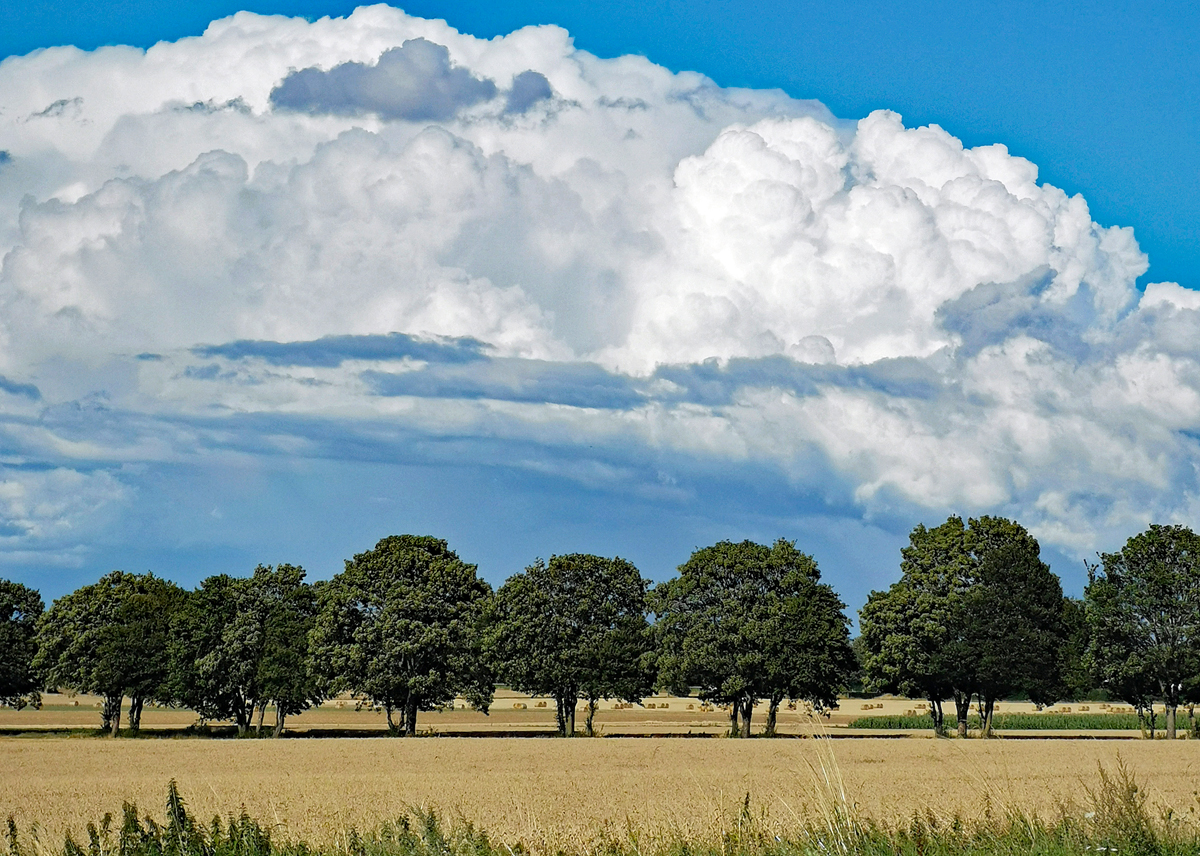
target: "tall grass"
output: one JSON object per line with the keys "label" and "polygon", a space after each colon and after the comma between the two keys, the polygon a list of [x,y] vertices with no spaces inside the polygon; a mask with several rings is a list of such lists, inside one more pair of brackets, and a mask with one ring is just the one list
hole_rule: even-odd
{"label": "tall grass", "polygon": [[[1113,713],[998,713],[993,716],[993,729],[998,730],[1140,730],[1137,714]],[[932,727],[932,719],[926,714],[911,715],[880,715],[860,717],[850,722],[848,727],[863,729],[928,729]],[[980,729],[980,717],[972,713],[968,718],[968,728]],[[954,726],[953,720],[947,720],[947,728],[952,730]]]}
{"label": "tall grass", "polygon": [[[811,767],[817,788],[818,815],[798,822],[794,833],[784,836],[772,831],[751,811],[748,795],[738,815],[716,836],[703,839],[682,837],[648,840],[630,829],[624,837],[610,836],[572,846],[554,845],[547,856],[806,856],[810,854],[865,854],[872,856],[995,856],[1014,854],[1049,856],[1099,853],[1132,856],[1177,856],[1200,853],[1199,830],[1167,813],[1155,817],[1134,777],[1119,760],[1112,772],[1101,767],[1085,808],[1064,809],[1050,821],[1015,811],[998,814],[988,811],[979,820],[941,819],[932,812],[915,815],[908,822],[888,827],[860,817],[841,782],[834,758],[821,756]],[[136,806],[126,802],[118,825],[111,814],[88,826],[86,843],[67,837],[59,847],[39,841],[36,829],[22,835],[10,816],[6,836],[8,856],[523,856],[542,849],[522,842],[498,842],[462,818],[450,820],[432,810],[415,809],[369,833],[347,830],[335,843],[312,846],[302,841],[276,840],[271,829],[244,813],[203,824],[192,816],[174,781],[168,787],[164,822],[140,813]]]}

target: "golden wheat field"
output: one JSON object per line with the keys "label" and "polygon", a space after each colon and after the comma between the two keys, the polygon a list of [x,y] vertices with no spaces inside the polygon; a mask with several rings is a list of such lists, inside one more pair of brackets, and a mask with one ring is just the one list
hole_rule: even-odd
{"label": "golden wheat field", "polygon": [[[595,724],[601,735],[720,735],[729,729],[728,712],[702,703],[696,698],[655,695],[639,706],[609,701],[601,702]],[[554,733],[554,701],[499,689],[488,716],[468,708],[461,698],[447,709],[419,714],[418,727],[425,734],[463,735]],[[0,732],[99,728],[100,699],[96,696],[45,694],[43,708],[18,711],[0,708]],[[338,732],[355,733],[386,730],[383,712],[362,707],[350,698],[333,699],[286,721],[289,733]],[[844,698],[825,723],[832,729],[840,729],[859,716],[924,713],[926,703],[892,696],[869,700]],[[142,727],[148,731],[184,729],[198,720],[194,711],[148,707],[142,716]],[[783,735],[807,732],[812,720],[802,706],[792,710],[780,708],[778,730]],[[1097,705],[1056,705],[1041,712],[1103,712]],[[1001,702],[996,712],[1033,713],[1034,705],[1021,702]],[[765,726],[765,704],[755,711],[755,729]],[[577,711],[577,728],[583,729],[584,712],[582,704]],[[1128,708],[1104,705],[1104,710],[1123,710]],[[267,713],[266,725],[272,724],[273,713]],[[1136,737],[1128,732],[1118,736]]]}
{"label": "golden wheat field", "polygon": [[989,804],[995,812],[1010,807],[1052,815],[1063,802],[1086,804],[1086,788],[1096,781],[1097,763],[1112,766],[1120,755],[1147,790],[1153,803],[1195,816],[1200,785],[1200,742],[1061,740],[945,740],[882,739],[830,740],[421,738],[250,740],[164,739],[120,740],[58,737],[0,737],[0,815],[12,814],[23,829],[37,821],[43,842],[59,843],[64,830],[77,830],[128,800],[160,817],[167,783],[173,776],[199,818],[245,809],[283,834],[328,842],[352,827],[368,830],[418,804],[476,822],[504,841],[533,845],[594,839],[602,831],[620,835],[631,826],[651,835],[678,832],[708,836],[732,821],[749,793],[752,812],[764,812],[768,823],[789,828],[820,810],[822,801],[813,770],[839,771],[849,799],[867,814],[884,821],[902,820],[918,810],[978,816]]}

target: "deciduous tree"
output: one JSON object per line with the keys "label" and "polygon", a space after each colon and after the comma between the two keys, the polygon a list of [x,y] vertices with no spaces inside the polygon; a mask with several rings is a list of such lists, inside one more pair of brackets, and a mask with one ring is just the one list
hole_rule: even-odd
{"label": "deciduous tree", "polygon": [[33,665],[36,648],[36,625],[44,610],[44,605],[37,591],[15,582],[0,579],[0,705],[20,709],[28,705],[40,706],[40,682]]}
{"label": "deciduous tree", "polygon": [[317,602],[314,588],[304,582],[305,570],[297,566],[281,564],[273,568],[261,565],[255,570],[252,581],[257,595],[263,605],[265,615],[264,644],[258,670],[260,725],[263,711],[268,703],[274,706],[276,719],[272,735],[278,737],[282,733],[286,717],[297,715],[323,699],[320,682],[312,671],[309,647],[309,637],[316,620]]}
{"label": "deciduous tree", "polygon": [[1021,525],[1000,517],[982,517],[965,523],[957,516],[932,529],[919,525],[910,535],[910,544],[902,550],[901,579],[885,592],[872,592],[860,616],[865,649],[864,666],[869,681],[876,689],[929,698],[935,731],[943,732],[942,699],[954,698],[959,735],[965,736],[972,698],[979,700],[983,736],[989,736],[995,701],[1019,693],[1047,703],[1061,690],[1062,648],[1066,637],[1061,584],[1040,557],[1039,544]]}
{"label": "deciduous tree", "polygon": [[818,707],[831,706],[855,665],[842,603],[821,579],[814,559],[796,549],[794,543],[781,539],[770,547],[746,541],[737,544],[725,541],[697,551],[679,569],[679,576],[655,588],[653,608],[657,615],[660,684],[680,693],[699,686],[701,698],[730,706],[732,736],[749,736],[753,709],[760,698],[769,700],[768,730],[773,729],[775,714],[782,699],[806,700]]}
{"label": "deciduous tree", "polygon": [[1143,713],[1156,697],[1165,705],[1167,737],[1175,738],[1177,708],[1200,670],[1200,537],[1187,527],[1156,525],[1130,538],[1119,552],[1101,555],[1101,566],[1090,568],[1085,597],[1088,624],[1091,636],[1088,658],[1102,684],[1115,695],[1126,700]]}
{"label": "deciduous tree", "polygon": [[38,624],[38,652],[33,665],[42,673],[46,685],[101,695],[104,699],[101,723],[115,736],[119,733],[123,698],[130,696],[130,729],[137,733],[145,701],[169,699],[170,656],[168,646],[171,622],[186,594],[178,586],[149,574],[132,574],[116,571],[55,601]]}
{"label": "deciduous tree", "polygon": [[913,698],[924,697],[929,700],[933,727],[939,733],[944,733],[943,699],[954,697],[959,731],[964,735],[972,692],[969,672],[962,670],[966,629],[965,593],[971,584],[972,568],[966,544],[966,529],[961,518],[953,517],[933,530],[919,524],[910,534],[910,544],[902,549],[901,578],[884,592],[872,592],[860,614],[860,627],[866,651],[862,663],[869,686],[878,691],[899,693]]}
{"label": "deciduous tree", "polygon": [[415,734],[418,711],[434,709],[462,695],[485,713],[492,697],[494,678],[485,661],[482,645],[490,588],[476,574],[476,566],[463,562],[441,539],[403,534],[382,539],[374,549],[347,560],[344,571],[318,588],[319,612],[311,635],[313,663],[332,691],[350,690],[385,708],[390,733]]}
{"label": "deciduous tree", "polygon": [[615,698],[636,703],[652,690],[652,672],[647,661],[649,626],[645,613],[647,584],[635,566],[623,559],[581,554],[552,556],[548,563],[539,560],[507,581],[497,592],[490,643],[501,679],[520,691],[553,697],[559,733],[567,737],[575,733],[575,709],[580,698],[587,702],[586,733],[593,735],[593,720],[599,699]]}
{"label": "deciduous tree", "polygon": [[309,666],[308,639],[315,617],[315,600],[311,587],[305,584],[303,568],[282,564],[277,567],[259,565],[250,578],[237,578],[224,574],[208,577],[189,597],[173,625],[172,656],[173,687],[176,700],[207,718],[233,720],[240,736],[248,732],[257,708],[260,728],[267,705],[276,706],[276,736],[281,733],[286,716],[301,712],[321,697]]}
{"label": "deciduous tree", "polygon": [[1064,600],[1060,581],[1040,559],[1038,543],[1019,525],[997,517],[971,521],[972,553],[977,563],[974,584],[967,594],[967,656],[979,702],[982,736],[990,736],[995,702],[1016,695],[1023,695],[1038,703],[1052,704],[1062,690],[1062,650],[1067,637],[1064,621]]}

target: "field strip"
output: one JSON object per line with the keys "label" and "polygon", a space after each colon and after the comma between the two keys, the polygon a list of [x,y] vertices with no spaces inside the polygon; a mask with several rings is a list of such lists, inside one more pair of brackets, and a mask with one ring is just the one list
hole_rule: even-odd
{"label": "field strip", "polygon": [[[548,836],[591,837],[604,828],[618,833],[629,825],[651,832],[683,831],[700,834],[723,827],[750,793],[752,807],[783,828],[815,810],[812,767],[821,763],[822,746],[806,740],[521,740],[478,738],[270,740],[114,740],[49,738],[0,738],[0,815],[13,814],[23,828],[36,820],[50,844],[130,799],[158,817],[169,778],[177,778],[184,796],[200,819],[245,809],[287,834],[328,841],[351,827],[367,830],[417,804],[469,819],[508,841],[544,839]],[[1200,742],[1047,740],[989,741],[862,739],[829,744],[852,799],[868,815],[890,822],[932,809],[939,814],[979,815],[986,804],[1054,815],[1062,803],[1086,800],[1085,787],[1095,783],[1097,763],[1114,764],[1119,755],[1132,769],[1155,803],[1195,818],[1200,777]]]}

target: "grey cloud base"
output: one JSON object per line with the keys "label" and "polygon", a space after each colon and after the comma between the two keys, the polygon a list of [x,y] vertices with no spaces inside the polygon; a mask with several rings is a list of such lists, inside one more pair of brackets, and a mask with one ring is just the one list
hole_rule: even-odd
{"label": "grey cloud base", "polygon": [[291,72],[270,94],[271,103],[278,108],[342,116],[353,116],[374,113],[385,119],[401,119],[411,121],[436,121],[450,119],[461,109],[495,97],[497,90],[494,81],[477,78],[468,69],[452,66],[447,48],[422,38],[405,41],[401,46],[385,51],[374,65],[355,62],[341,63],[324,72],[314,67]]}

